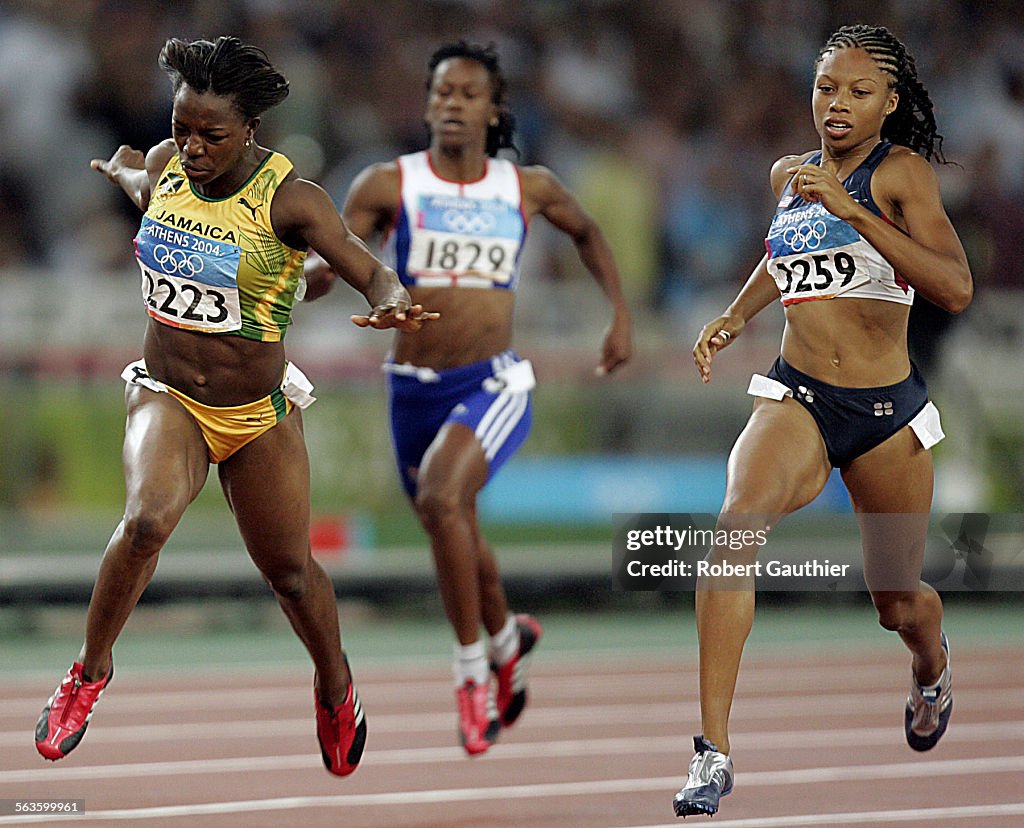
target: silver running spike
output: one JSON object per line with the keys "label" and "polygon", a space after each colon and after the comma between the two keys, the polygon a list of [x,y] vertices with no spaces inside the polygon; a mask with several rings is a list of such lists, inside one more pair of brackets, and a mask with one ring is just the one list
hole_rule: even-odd
{"label": "silver running spike", "polygon": [[914,750],[929,750],[944,733],[948,723],[953,701],[949,647],[945,634],[940,639],[947,658],[947,662],[936,688],[925,690],[913,679],[907,702],[905,722],[907,741]]}
{"label": "silver running spike", "polygon": [[697,752],[691,760],[686,784],[676,795],[673,802],[676,815],[681,816],[696,814],[713,814],[717,812],[720,798],[731,792],[734,778],[733,765],[731,757],[717,751],[717,746],[701,737],[695,737],[694,744]]}

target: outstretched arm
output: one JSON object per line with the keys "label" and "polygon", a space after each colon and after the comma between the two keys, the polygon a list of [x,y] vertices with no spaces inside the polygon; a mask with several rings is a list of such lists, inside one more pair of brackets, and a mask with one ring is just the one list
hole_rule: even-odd
{"label": "outstretched arm", "polygon": [[628,361],[632,354],[632,325],[630,312],[622,291],[619,273],[610,247],[601,229],[575,198],[550,171],[543,167],[532,167],[521,170],[524,200],[530,204],[554,226],[569,236],[575,244],[581,261],[609,300],[613,311],[613,318],[604,337],[601,360],[594,372],[600,375],[610,373]]}
{"label": "outstretched arm", "polygon": [[109,160],[93,159],[90,163],[91,168],[101,173],[113,183],[121,187],[136,206],[143,211],[147,210],[152,190],[152,184],[166,165],[171,155],[175,151],[173,141],[168,139],[152,148],[147,155],[126,145],[120,146]]}
{"label": "outstretched arm", "polygon": [[362,327],[387,328],[396,327],[409,331],[418,330],[424,320],[436,318],[436,314],[425,313],[420,306],[412,304],[408,293],[394,272],[373,256],[363,241],[350,231],[327,194],[321,187],[307,180],[295,178],[284,183],[278,190],[271,206],[271,220],[276,234],[283,239],[296,238],[296,246],[310,247],[326,260],[331,270],[364,295],[372,309],[368,315],[354,315],[351,321]]}

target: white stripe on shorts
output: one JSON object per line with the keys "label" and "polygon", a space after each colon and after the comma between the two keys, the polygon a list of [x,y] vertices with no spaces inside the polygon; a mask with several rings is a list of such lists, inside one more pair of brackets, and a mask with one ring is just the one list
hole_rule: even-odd
{"label": "white stripe on shorts", "polygon": [[515,411],[508,420],[501,434],[498,435],[494,441],[491,448],[487,454],[488,459],[492,459],[504,444],[508,438],[521,421],[527,410],[529,402],[528,394],[524,392],[516,395]]}
{"label": "white stripe on shorts", "polygon": [[[506,402],[502,403],[500,412],[493,418],[493,422],[486,429],[478,428],[477,433],[485,452],[485,456],[488,461],[492,460],[511,433],[519,423],[526,411],[529,400],[528,392],[522,392],[514,394],[504,392],[498,397],[506,397]],[[488,410],[488,416],[497,404]]]}
{"label": "white stripe on shorts", "polygon": [[496,397],[487,410],[475,429],[475,433],[478,439],[482,442],[485,434],[491,427],[492,423],[502,410],[511,400],[511,394],[506,391],[502,391]]}

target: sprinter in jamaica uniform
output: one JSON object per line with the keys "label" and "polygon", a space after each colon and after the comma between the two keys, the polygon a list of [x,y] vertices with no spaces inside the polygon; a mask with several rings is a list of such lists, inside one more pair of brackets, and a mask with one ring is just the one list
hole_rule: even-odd
{"label": "sprinter in jamaica uniform", "polygon": [[168,40],[158,58],[173,87],[172,137],[143,154],[123,145],[109,161],[94,160],[92,166],[125,191],[144,214],[135,242],[143,305],[149,317],[141,360],[125,368],[127,419],[123,456],[127,498],[124,515],[107,546],[89,606],[83,650],[40,714],[35,733],[37,750],[49,760],[61,759],[81,742],[97,701],[113,676],[112,646],[154,571],[160,551],[185,510],[202,488],[213,462],[247,549],[313,660],[316,729],[324,763],[333,775],[354,772],[365,746],[366,722],[342,647],[333,586],[309,549],[309,467],[300,412],[313,401],[311,384],[285,357],[284,343],[307,249],[311,246],[368,301],[371,311],[352,320],[363,326],[414,331],[430,316],[414,305],[394,272],[376,260],[347,228],[323,189],[297,176],[286,158],[254,141],[261,114],[287,97],[289,85],[261,51],[230,36],[211,41]]}

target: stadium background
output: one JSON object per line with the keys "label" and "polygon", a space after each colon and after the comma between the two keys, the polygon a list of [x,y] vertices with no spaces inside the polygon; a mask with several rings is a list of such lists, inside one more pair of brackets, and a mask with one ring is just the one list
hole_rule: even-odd
{"label": "stadium background", "polygon": [[[910,338],[949,435],[936,449],[935,514],[1000,513],[1010,549],[1019,549],[1024,488],[1024,256],[1024,30],[1017,2],[729,0],[349,0],[5,0],[0,5],[0,713],[0,797],[83,797],[102,824],[334,825],[341,807],[352,825],[651,825],[668,819],[668,799],[684,772],[697,711],[692,595],[611,590],[613,513],[714,512],[722,500],[726,454],[749,414],[746,380],[777,355],[782,322],[778,308],[767,309],[716,364],[713,384],[701,387],[688,354],[700,326],[726,304],[758,259],[772,207],[767,171],[776,157],[815,146],[808,103],[814,52],[836,25],[863,21],[889,25],[916,55],[954,165],[939,168],[945,203],[968,251],[977,287],[974,304],[954,319],[917,300]],[[119,678],[83,748],[56,768],[44,766],[27,741],[40,704],[81,643],[85,605],[103,548],[122,508],[123,365],[139,356],[144,323],[130,241],[139,219],[125,197],[87,166],[124,142],[145,150],[169,134],[169,86],[155,59],[165,38],[228,34],[261,45],[292,82],[291,98],[265,117],[258,140],[287,154],[339,202],[362,166],[423,146],[425,60],[439,43],[457,37],[499,45],[523,162],[551,166],[599,220],[615,250],[636,318],[636,360],[613,379],[592,377],[607,309],[567,243],[538,222],[531,229],[517,314],[516,348],[535,363],[540,381],[533,434],[483,496],[482,513],[518,608],[540,613],[547,631],[534,668],[532,714],[480,763],[464,760],[453,741],[448,665],[451,638],[436,596],[426,542],[399,490],[390,455],[381,364],[390,339],[349,325],[358,297],[343,287],[297,312],[288,353],[316,382],[319,400],[305,418],[313,474],[314,546],[335,580],[346,641],[372,721],[367,767],[341,788],[319,768],[308,713],[308,660],[245,553],[214,476],[163,552],[156,577],[117,645]],[[1020,592],[978,589],[962,578],[945,597],[958,667],[958,719],[937,756],[910,762],[898,731],[907,658],[897,639],[878,630],[865,594],[829,590],[762,594],[735,708],[744,777],[720,818],[727,824],[889,824],[885,819],[1015,826],[1024,810],[1012,773],[1022,767],[1020,705]],[[814,507],[782,525],[795,548],[834,555],[841,542],[856,548],[842,484],[834,479]]]}
{"label": "stadium background", "polygon": [[[700,325],[724,306],[759,258],[772,204],[766,173],[775,157],[815,146],[808,104],[812,61],[827,33],[844,22],[869,21],[888,25],[908,44],[931,93],[950,165],[939,169],[947,208],[968,250],[978,290],[972,307],[955,319],[917,300],[910,342],[940,408],[948,438],[936,448],[936,512],[1020,512],[1024,491],[1022,334],[1024,266],[1017,239],[1024,224],[1024,32],[1015,2],[860,2],[607,0],[527,2],[376,0],[369,2],[9,0],[0,10],[0,408],[0,579],[6,636],[47,632],[39,606],[69,601],[78,613],[124,497],[119,457],[124,415],[119,370],[139,354],[144,323],[130,241],[139,221],[127,199],[87,166],[123,142],[144,150],[168,135],[170,95],[155,58],[165,38],[233,34],[262,46],[293,84],[290,99],[265,117],[258,140],[291,156],[302,175],[322,182],[340,205],[351,179],[363,166],[423,146],[425,62],[438,43],[457,37],[497,44],[508,76],[521,162],[551,166],[597,218],[614,247],[637,322],[634,364],[610,380],[591,377],[608,312],[568,243],[538,222],[531,228],[517,318],[516,348],[535,363],[540,382],[534,433],[482,498],[482,516],[520,596],[634,605],[657,598],[607,595],[610,528],[614,512],[714,512],[722,498],[726,454],[750,411],[744,383],[777,354],[782,313],[770,307],[719,361],[710,387],[700,386],[688,354]],[[360,298],[342,285],[317,304],[297,308],[288,354],[314,379],[320,400],[305,418],[313,471],[314,544],[344,592],[418,607],[432,595],[426,543],[398,489],[389,449],[382,374],[389,337],[357,330],[347,320]],[[244,553],[214,476],[166,548],[150,598],[269,597]],[[849,510],[837,478],[811,510],[820,516]]]}

